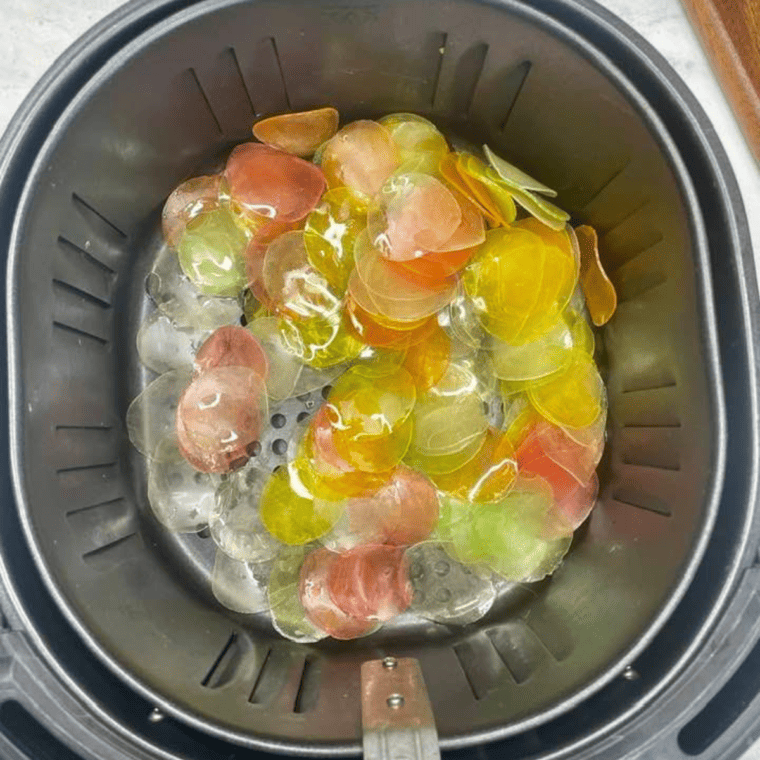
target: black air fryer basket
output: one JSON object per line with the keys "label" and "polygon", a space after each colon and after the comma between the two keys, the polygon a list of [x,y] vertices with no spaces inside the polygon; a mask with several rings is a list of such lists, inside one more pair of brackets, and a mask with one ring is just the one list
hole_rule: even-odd
{"label": "black air fryer basket", "polygon": [[[391,0],[337,4],[315,0],[142,0],[126,6],[92,31],[56,64],[23,106],[0,146],[0,237],[7,252],[8,401],[10,473],[4,472],[1,534],[0,743],[10,758],[262,758],[261,751],[328,756],[361,751],[360,664],[389,655],[416,658],[421,664],[443,748],[462,758],[736,757],[752,732],[755,668],[760,668],[756,496],[757,456],[756,370],[753,349],[758,301],[744,210],[723,150],[698,105],[662,59],[640,37],[592,3],[580,0]],[[559,204],[599,230],[607,265],[621,298],[618,311],[601,336],[608,373],[610,420],[599,503],[560,570],[547,582],[505,594],[484,621],[461,629],[406,620],[364,640],[300,645],[281,639],[262,616],[241,616],[219,607],[208,588],[214,544],[200,535],[170,536],[154,520],[147,505],[144,466],[125,438],[126,406],[150,379],[135,357],[135,335],[146,309],[145,276],[160,245],[161,202],[179,182],[216,164],[234,144],[248,138],[255,117],[326,104],[337,106],[345,120],[407,110],[427,116],[450,134],[485,143],[559,191]],[[288,420],[277,436],[287,438],[301,412],[312,410],[316,398],[300,397],[277,410]]]}

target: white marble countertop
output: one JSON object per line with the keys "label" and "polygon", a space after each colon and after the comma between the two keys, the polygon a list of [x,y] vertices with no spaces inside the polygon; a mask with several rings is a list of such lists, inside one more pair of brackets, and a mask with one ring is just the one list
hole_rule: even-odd
{"label": "white marble countertop", "polygon": [[[739,181],[748,211],[755,250],[756,262],[760,268],[760,214],[754,211],[760,201],[760,170],[743,138],[706,56],[678,0],[597,0],[603,5],[624,19],[664,55],[693,91],[712,121],[726,148]],[[121,4],[119,0],[0,0],[0,97],[0,133],[4,130],[16,109],[37,80],[61,53],[83,32]],[[743,760],[760,760],[760,744],[746,754]]]}

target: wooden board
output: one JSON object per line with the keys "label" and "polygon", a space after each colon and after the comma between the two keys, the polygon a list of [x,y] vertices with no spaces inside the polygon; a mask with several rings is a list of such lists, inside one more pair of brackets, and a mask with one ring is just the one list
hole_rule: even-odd
{"label": "wooden board", "polygon": [[760,0],[682,0],[707,49],[717,74],[737,116],[756,158],[760,161]]}

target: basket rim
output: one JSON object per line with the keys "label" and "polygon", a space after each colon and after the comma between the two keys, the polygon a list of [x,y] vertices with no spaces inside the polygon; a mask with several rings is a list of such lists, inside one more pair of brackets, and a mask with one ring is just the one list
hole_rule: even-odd
{"label": "basket rim", "polygon": [[[716,414],[716,428],[720,442],[702,531],[681,574],[658,614],[652,619],[645,633],[600,677],[537,718],[520,722],[520,732],[565,712],[616,676],[654,637],[677,604],[692,579],[707,544],[717,511],[725,460],[726,423],[719,366],[717,334],[709,270],[709,252],[696,194],[684,163],[667,129],[644,97],[614,63],[551,12],[560,9],[568,15],[577,14],[576,23],[613,38],[650,71],[650,75],[688,117],[705,150],[714,151],[719,147],[702,110],[669,65],[622,21],[592,2],[567,0],[536,0],[532,9],[514,0],[490,0],[487,4],[516,13],[560,36],[592,59],[632,99],[666,149],[685,196],[690,202],[692,233],[701,266],[697,274],[701,308],[706,319],[706,356]],[[59,132],[91,90],[129,57],[176,26],[203,15],[208,10],[238,3],[242,0],[179,2],[175,0],[135,0],[94,27],[59,59],[22,106],[0,142],[0,190],[7,180],[8,168],[25,141],[24,131],[34,124],[43,128],[46,119],[57,122],[46,141],[33,158],[38,171]],[[359,744],[307,748],[286,742],[271,742],[219,728],[159,698],[153,690],[126,673],[84,628],[48,571],[25,507],[21,508],[22,524],[39,572],[68,621],[102,661],[137,691],[164,709],[205,731],[243,744],[277,752],[344,755],[359,752]],[[19,505],[26,505],[19,451],[24,412],[19,408],[21,383],[15,315],[18,292],[14,282],[18,259],[19,230],[17,226],[10,239],[7,288],[12,472],[15,495]],[[724,158],[714,162],[714,172],[730,179],[721,183],[726,205],[733,213],[736,250],[747,255],[746,217],[735,188],[730,187],[733,178]],[[458,748],[511,735],[498,729],[480,731],[441,741],[444,749]],[[77,77],[82,86],[71,103],[62,102],[60,111],[52,116],[45,112],[68,80]],[[108,44],[116,46],[94,74],[89,67],[93,54]],[[124,44],[119,40],[138,20],[161,15]],[[15,209],[20,218],[34,182],[34,170],[26,180],[23,196]],[[741,551],[737,551],[735,562],[727,576],[727,590],[735,581]],[[3,563],[1,576],[8,588],[16,589]],[[754,482],[750,503],[754,504],[757,486]],[[18,593],[14,594],[18,607],[24,609]],[[745,307],[748,293],[740,294]],[[751,519],[748,513],[745,541]],[[753,381],[753,399],[758,395]]]}

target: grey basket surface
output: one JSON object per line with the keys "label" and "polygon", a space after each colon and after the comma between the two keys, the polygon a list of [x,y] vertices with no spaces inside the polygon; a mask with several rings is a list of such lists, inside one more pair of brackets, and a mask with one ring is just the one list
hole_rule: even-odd
{"label": "grey basket surface", "polygon": [[[517,2],[389,2],[344,6],[315,2],[215,2],[180,12],[140,36],[96,73],[56,124],[28,179],[11,246],[12,416],[14,469],[25,530],[53,595],[84,638],[119,674],[166,709],[210,731],[243,743],[304,752],[355,751],[360,733],[359,663],[388,653],[420,659],[444,746],[455,746],[515,733],[558,714],[610,679],[652,638],[686,587],[709,536],[724,467],[725,429],[704,229],[687,170],[653,109],[593,44],[529,5]],[[330,103],[347,119],[406,110],[427,115],[450,133],[488,144],[560,192],[559,201],[579,221],[596,225],[622,303],[603,334],[610,401],[609,452],[603,465],[601,502],[561,569],[547,582],[507,594],[482,623],[460,630],[405,620],[368,640],[301,646],[280,640],[264,619],[234,615],[214,603],[208,584],[213,542],[197,537],[168,536],[148,513],[143,464],[126,439],[123,419],[128,404],[150,378],[139,367],[134,347],[135,332],[148,306],[143,279],[160,244],[159,218],[162,201],[177,183],[211,165],[233,144],[248,137],[253,116]],[[317,399],[304,399],[287,406],[284,436]]]}

